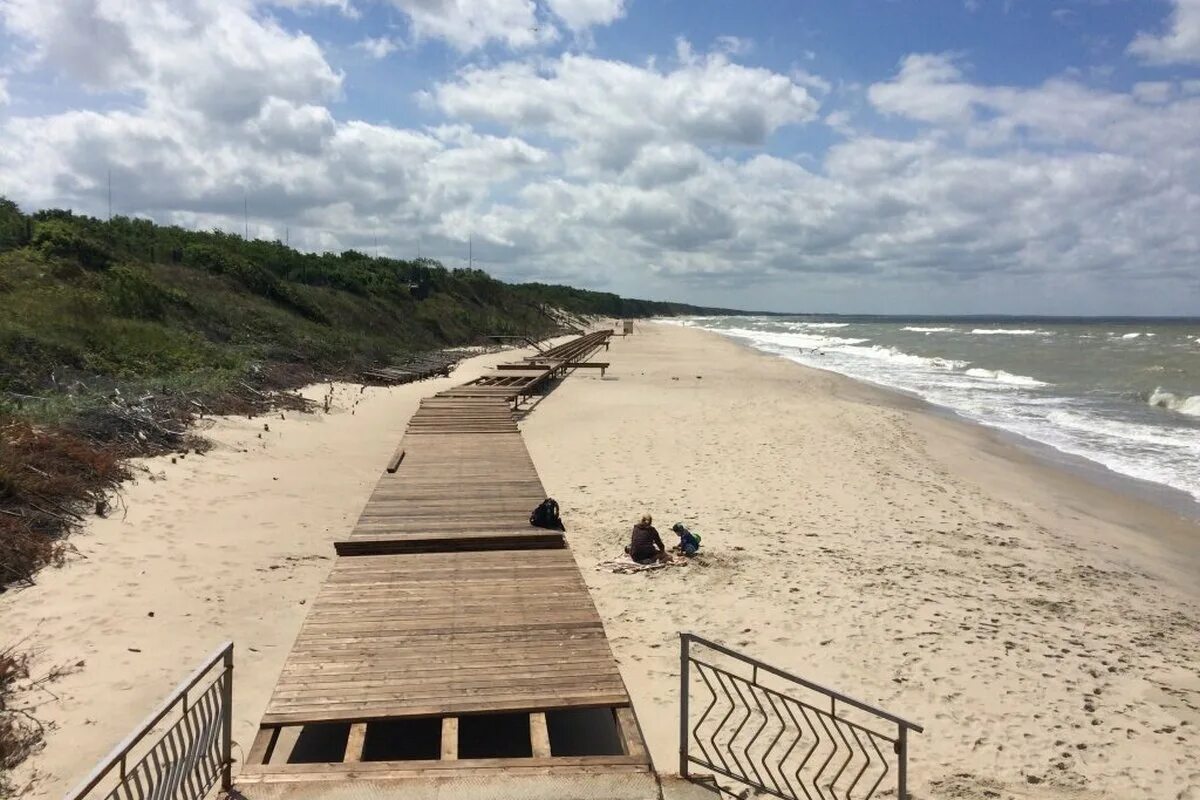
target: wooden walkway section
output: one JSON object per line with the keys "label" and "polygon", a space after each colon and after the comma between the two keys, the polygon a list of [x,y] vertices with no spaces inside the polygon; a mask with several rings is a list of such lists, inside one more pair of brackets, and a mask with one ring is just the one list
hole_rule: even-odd
{"label": "wooden walkway section", "polygon": [[528,515],[546,494],[513,417],[512,404],[548,380],[571,371],[575,360],[607,343],[607,330],[576,339],[537,369],[504,370],[423,401],[348,538],[336,543],[338,559],[317,597],[287,659],[237,783],[247,800],[291,800],[323,797],[588,798],[650,799],[657,792],[642,736],[599,617],[561,532],[531,527]]}
{"label": "wooden walkway section", "polygon": [[569,551],[554,549],[523,552],[454,552],[339,559],[302,628],[264,715],[263,724],[330,721],[351,721],[478,712],[625,705],[628,700],[598,616]]}
{"label": "wooden walkway section", "polygon": [[401,456],[396,467],[381,478],[348,539],[335,543],[338,555],[373,555],[404,552],[564,547],[560,532],[531,527],[528,514],[547,496],[505,399],[485,398],[471,400],[439,397],[424,401],[411,420],[397,451]]}

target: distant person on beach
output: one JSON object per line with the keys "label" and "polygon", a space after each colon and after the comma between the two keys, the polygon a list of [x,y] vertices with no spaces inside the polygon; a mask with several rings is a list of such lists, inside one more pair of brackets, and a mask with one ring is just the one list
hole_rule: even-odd
{"label": "distant person on beach", "polygon": [[698,552],[700,545],[700,536],[693,533],[681,523],[675,523],[672,527],[672,531],[678,535],[680,540],[676,549],[682,554],[686,556],[693,556]]}
{"label": "distant person on beach", "polygon": [[631,534],[631,544],[625,548],[625,552],[636,562],[640,564],[650,564],[665,560],[666,556],[666,549],[657,530],[653,527],[651,515],[647,514],[642,517],[640,522],[633,527]]}

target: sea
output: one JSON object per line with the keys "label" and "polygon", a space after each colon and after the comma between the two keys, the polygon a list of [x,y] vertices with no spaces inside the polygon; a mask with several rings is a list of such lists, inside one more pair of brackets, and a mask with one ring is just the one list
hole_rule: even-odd
{"label": "sea", "polygon": [[801,363],[914,395],[953,413],[1125,476],[1182,493],[1194,514],[1200,495],[1200,319],[1153,319],[819,316],[696,317],[677,320],[678,324],[715,331],[763,351]]}

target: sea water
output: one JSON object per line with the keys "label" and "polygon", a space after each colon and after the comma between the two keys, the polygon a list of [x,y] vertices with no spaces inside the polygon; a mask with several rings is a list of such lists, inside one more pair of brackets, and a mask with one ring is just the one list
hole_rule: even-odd
{"label": "sea water", "polygon": [[819,317],[701,317],[679,320],[680,324],[716,331],[794,361],[913,394],[967,418],[1098,463],[1120,474],[1177,489],[1200,501],[1200,320],[1120,319]]}

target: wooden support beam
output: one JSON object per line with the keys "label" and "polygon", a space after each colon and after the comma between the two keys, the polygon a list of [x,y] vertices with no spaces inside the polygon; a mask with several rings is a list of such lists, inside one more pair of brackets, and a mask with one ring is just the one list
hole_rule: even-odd
{"label": "wooden support beam", "polygon": [[390,474],[394,474],[398,469],[405,456],[406,452],[405,450],[398,447],[388,464],[387,471]]}
{"label": "wooden support beam", "polygon": [[246,757],[246,764],[260,765],[268,763],[279,730],[277,726],[260,728]]}
{"label": "wooden support beam", "polygon": [[649,761],[649,757],[647,753],[637,720],[631,707],[615,707],[614,712],[619,730],[621,735],[622,745],[625,754]]}
{"label": "wooden support beam", "polygon": [[544,712],[534,712],[529,714],[530,726],[530,736],[533,758],[551,758],[551,750],[546,717]]}
{"label": "wooden support beam", "polygon": [[344,762],[351,763],[361,762],[367,729],[367,723],[364,722],[360,723],[354,723],[350,725],[349,733],[343,759]]}
{"label": "wooden support beam", "polygon": [[287,764],[301,731],[302,725],[286,725],[276,729],[277,733],[274,746],[272,747],[268,763],[274,765]]}
{"label": "wooden support beam", "polygon": [[458,760],[458,717],[445,717],[442,719],[441,742],[441,760]]}

